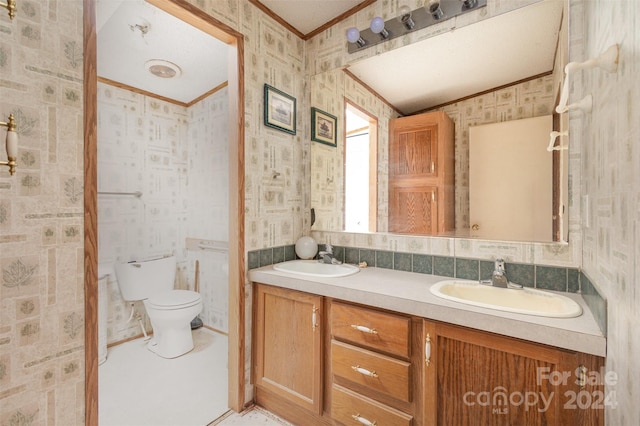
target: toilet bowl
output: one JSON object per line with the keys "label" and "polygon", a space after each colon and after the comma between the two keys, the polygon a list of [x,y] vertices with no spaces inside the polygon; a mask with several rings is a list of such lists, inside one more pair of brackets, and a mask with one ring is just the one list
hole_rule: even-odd
{"label": "toilet bowl", "polygon": [[125,301],[142,301],[153,328],[153,336],[146,346],[149,350],[164,358],[175,358],[192,350],[194,345],[190,323],[202,310],[202,300],[200,294],[194,291],[173,289],[176,270],[176,260],[174,256],[138,262],[118,263],[114,265],[119,287]]}

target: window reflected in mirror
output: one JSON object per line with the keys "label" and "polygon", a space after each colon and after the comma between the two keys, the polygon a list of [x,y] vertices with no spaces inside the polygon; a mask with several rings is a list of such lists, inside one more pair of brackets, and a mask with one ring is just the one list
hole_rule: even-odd
{"label": "window reflected in mirror", "polygon": [[370,115],[350,102],[345,102],[345,198],[345,231],[352,232],[376,232],[377,188],[377,118]]}

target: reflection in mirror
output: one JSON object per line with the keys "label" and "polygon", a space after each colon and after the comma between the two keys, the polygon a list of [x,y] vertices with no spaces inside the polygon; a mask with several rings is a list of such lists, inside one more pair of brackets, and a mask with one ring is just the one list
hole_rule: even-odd
{"label": "reflection in mirror", "polygon": [[376,232],[377,192],[376,188],[377,180],[377,119],[369,115],[350,102],[346,102],[345,115],[345,231],[352,232]]}
{"label": "reflection in mirror", "polygon": [[[553,130],[562,131],[568,128],[568,117],[553,115],[568,53],[565,2],[545,0],[484,21],[485,25],[471,24],[464,28],[472,33],[475,28],[481,33],[486,24],[498,26],[498,19],[526,21],[528,14],[540,15],[540,8],[546,8],[542,16],[554,22],[553,43],[546,53],[547,71],[533,74],[483,89],[473,84],[476,68],[487,63],[492,64],[497,56],[507,56],[509,60],[490,72],[503,77],[508,74],[508,62],[515,65],[530,54],[530,50],[514,54],[501,51],[502,41],[522,37],[522,31],[506,32],[487,46],[491,54],[483,64],[466,62],[470,56],[461,50],[450,60],[456,63],[467,80],[458,83],[472,92],[459,92],[452,89],[447,93],[437,92],[439,105],[421,107],[415,104],[417,91],[441,85],[416,84],[395,74],[385,62],[386,52],[376,56],[377,72],[385,75],[385,86],[376,87],[376,80],[365,81],[364,75],[356,75],[351,72],[360,62],[351,64],[347,70],[337,69],[314,75],[311,79],[311,104],[339,117],[346,100],[352,102],[368,113],[378,118],[377,169],[377,232],[388,232],[389,172],[389,119],[408,115],[398,107],[402,102],[399,98],[380,93],[386,90],[395,90],[396,94],[411,93],[411,115],[426,112],[443,111],[455,124],[455,231],[440,235],[467,238],[479,238],[493,240],[546,242],[567,240],[567,227],[561,224],[567,215],[568,197],[568,183],[567,150],[555,151],[553,163],[554,183],[548,190],[551,194],[555,189],[553,210],[546,214],[550,224],[555,216],[554,232],[544,236],[500,235],[479,235],[473,232],[469,212],[470,197],[469,158],[470,146],[469,133],[470,127],[549,115],[553,117]],[[344,174],[344,157],[345,135],[343,131],[338,133],[338,146],[331,151],[317,144],[312,144],[312,182],[311,205],[316,211],[316,222],[311,230],[332,231],[343,231],[347,229],[344,222],[345,209]],[[410,49],[412,58],[402,58],[403,47],[391,51],[394,63],[415,64],[423,62],[416,55],[415,49]],[[429,66],[437,71],[443,64],[431,55],[427,55]],[[538,40],[541,35],[524,32],[528,38]],[[320,179],[330,174],[334,179],[330,184]],[[430,38],[432,44],[437,42],[444,33]],[[428,102],[428,93],[419,95]],[[545,149],[549,139],[548,135],[543,145]]]}

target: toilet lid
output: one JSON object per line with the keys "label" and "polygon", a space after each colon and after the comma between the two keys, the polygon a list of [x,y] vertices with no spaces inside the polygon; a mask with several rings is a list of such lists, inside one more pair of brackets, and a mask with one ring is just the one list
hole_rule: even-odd
{"label": "toilet lid", "polygon": [[147,302],[155,308],[160,309],[176,309],[191,306],[197,304],[202,299],[199,293],[193,291],[183,290],[170,290],[172,291],[165,292],[148,299]]}

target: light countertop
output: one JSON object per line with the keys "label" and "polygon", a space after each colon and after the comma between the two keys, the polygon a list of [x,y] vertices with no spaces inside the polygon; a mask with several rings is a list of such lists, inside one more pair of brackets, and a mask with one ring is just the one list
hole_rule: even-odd
{"label": "light countertop", "polygon": [[554,318],[514,313],[473,306],[443,299],[432,294],[429,290],[432,285],[440,281],[452,278],[371,267],[364,268],[354,275],[337,278],[328,278],[305,276],[274,270],[272,265],[248,271],[251,281],[314,294],[412,315],[553,346],[604,357],[606,353],[606,340],[591,312],[580,294],[568,293],[560,293],[576,301],[582,308],[583,312],[581,316],[573,318]]}

